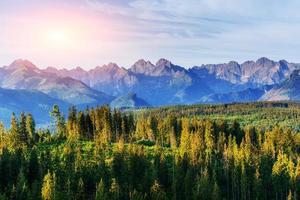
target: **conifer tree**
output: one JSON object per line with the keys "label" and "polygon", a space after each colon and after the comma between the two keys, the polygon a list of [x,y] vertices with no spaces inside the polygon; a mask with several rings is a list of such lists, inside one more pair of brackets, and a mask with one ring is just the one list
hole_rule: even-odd
{"label": "conifer tree", "polygon": [[110,199],[114,200],[118,200],[120,197],[120,187],[116,180],[116,179],[113,178],[112,181],[111,186],[109,190],[111,198]]}
{"label": "conifer tree", "polygon": [[56,186],[56,178],[55,174],[51,174],[48,170],[48,173],[44,176],[43,183],[41,191],[41,195],[43,200],[53,200],[55,199],[55,195],[56,191],[55,192]]}
{"label": "conifer tree", "polygon": [[147,134],[146,134],[147,132],[145,124],[145,119],[142,117],[141,117],[137,120],[136,125],[135,137],[138,139],[145,139],[147,138]]}
{"label": "conifer tree", "polygon": [[79,136],[79,138],[84,139],[82,138],[87,138],[86,135],[87,135],[86,132],[87,134],[86,128],[87,130],[86,126],[84,114],[81,110],[79,113],[78,111],[77,122],[77,129]]}
{"label": "conifer tree", "polygon": [[97,184],[96,189],[96,195],[95,199],[98,200],[106,200],[108,199],[107,192],[106,192],[104,183],[102,179],[101,179],[99,183]]}
{"label": "conifer tree", "polygon": [[19,126],[18,122],[14,113],[12,113],[10,126],[9,133],[9,139],[8,148],[12,151],[17,150],[15,149],[23,148],[25,145],[22,140],[19,133]]}
{"label": "conifer tree", "polygon": [[76,194],[77,192],[76,198],[80,200],[81,199],[85,199],[85,191],[83,179],[80,177],[78,182],[77,189]]}
{"label": "conifer tree", "polygon": [[25,176],[23,170],[24,169],[21,169],[18,176],[17,180],[16,189],[16,199],[21,200],[26,200],[27,198],[28,192],[28,188]]}
{"label": "conifer tree", "polygon": [[180,141],[180,155],[182,156],[187,153],[189,152],[190,146],[190,124],[188,119],[183,119],[182,122],[182,131]]}
{"label": "conifer tree", "polygon": [[148,139],[153,140],[151,141],[155,141],[156,137],[157,137],[158,133],[157,127],[158,123],[155,117],[151,115],[151,116],[148,117],[147,122],[147,131]]}
{"label": "conifer tree", "polygon": [[212,200],[221,200],[222,199],[220,194],[220,190],[218,185],[215,181],[214,183],[212,192],[211,197]]}
{"label": "conifer tree", "polygon": [[207,121],[205,125],[205,130],[204,139],[206,147],[206,154],[207,160],[210,160],[212,154],[215,148],[215,144],[214,139],[215,141],[213,130],[214,132],[213,128],[213,124],[209,121]]}
{"label": "conifer tree", "polygon": [[87,108],[85,115],[86,132],[86,138],[90,140],[93,139],[94,135],[94,128],[92,120],[90,114],[90,112]]}
{"label": "conifer tree", "polygon": [[30,114],[29,113],[26,117],[26,131],[28,134],[28,141],[27,141],[30,146],[32,146],[34,142],[35,142],[37,138],[36,137],[35,126],[35,122],[32,115]]}
{"label": "conifer tree", "polygon": [[29,138],[28,135],[29,135],[27,131],[26,124],[26,117],[25,113],[22,112],[20,115],[19,126],[19,131],[18,131],[20,135],[20,140],[21,138],[22,143],[27,144],[29,139],[27,138]]}
{"label": "conifer tree", "polygon": [[39,167],[40,165],[38,161],[38,157],[37,152],[35,148],[33,148],[30,155],[28,166],[28,182],[31,186],[35,180],[39,180],[40,176],[40,167]]}
{"label": "conifer tree", "polygon": [[63,115],[60,110],[58,105],[54,105],[52,111],[50,112],[50,116],[53,118],[54,122],[53,121],[54,125],[54,128],[58,137],[64,138],[66,134],[65,131],[66,133],[65,123],[65,119]]}
{"label": "conifer tree", "polygon": [[3,150],[7,145],[7,141],[6,132],[4,126],[2,122],[0,122],[0,154],[4,153],[3,152]]}

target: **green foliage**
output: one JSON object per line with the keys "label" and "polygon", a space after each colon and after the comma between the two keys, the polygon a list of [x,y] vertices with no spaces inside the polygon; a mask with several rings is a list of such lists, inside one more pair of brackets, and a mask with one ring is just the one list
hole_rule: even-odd
{"label": "green foliage", "polygon": [[205,106],[199,105],[187,107],[170,107],[131,112],[122,112],[118,110],[112,110],[107,106],[98,107],[79,111],[73,106],[65,123],[58,107],[53,107],[54,129],[36,129],[33,117],[29,114],[21,113],[19,118],[12,114],[11,127],[7,131],[0,124],[0,199],[138,199],[136,200],[151,199],[242,199],[300,199],[300,138],[297,127],[298,114],[299,110],[298,104],[282,103],[255,103],[251,104],[242,104]]}
{"label": "green foliage", "polygon": [[48,173],[44,176],[43,183],[41,191],[41,195],[43,200],[51,200],[55,199],[56,178],[55,174],[51,174],[48,170]]}

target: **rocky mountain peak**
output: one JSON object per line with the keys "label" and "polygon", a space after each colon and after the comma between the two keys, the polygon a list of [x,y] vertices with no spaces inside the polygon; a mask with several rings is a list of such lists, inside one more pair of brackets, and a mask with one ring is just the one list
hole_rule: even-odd
{"label": "rocky mountain peak", "polygon": [[235,61],[231,61],[227,64],[229,65],[234,66],[239,66],[239,63]]}
{"label": "rocky mountain peak", "polygon": [[19,59],[17,60],[16,60],[9,65],[10,66],[7,66],[3,67],[7,70],[15,70],[23,68],[23,69],[34,70],[38,70],[38,68],[31,62],[27,60]]}
{"label": "rocky mountain peak", "polygon": [[137,62],[135,62],[133,66],[143,66],[154,67],[154,66],[150,61],[146,61],[143,59],[138,60]]}
{"label": "rocky mountain peak", "polygon": [[133,64],[131,68],[130,67],[130,71],[131,71],[138,74],[150,74],[153,70],[155,67],[150,61],[146,61],[143,59],[141,59],[139,60]]}
{"label": "rocky mountain peak", "polygon": [[115,63],[111,63],[113,62],[109,63],[108,64],[103,66],[104,68],[111,69],[119,69],[119,66]]}
{"label": "rocky mountain peak", "polygon": [[82,72],[82,73],[86,72],[84,69],[79,66],[74,69],[73,70],[77,72]]}
{"label": "rocky mountain peak", "polygon": [[156,66],[159,67],[171,67],[173,65],[169,60],[162,58],[160,59],[156,62]]}
{"label": "rocky mountain peak", "polygon": [[118,71],[123,68],[121,68],[115,63],[109,63],[105,65],[104,65],[101,67],[99,66],[89,71],[100,72],[100,71],[103,72],[108,72],[113,73],[111,72],[115,73],[118,72]]}
{"label": "rocky mountain peak", "polygon": [[266,66],[274,65],[274,61],[271,60],[265,57],[261,57],[263,58],[259,58],[256,62],[257,65]]}

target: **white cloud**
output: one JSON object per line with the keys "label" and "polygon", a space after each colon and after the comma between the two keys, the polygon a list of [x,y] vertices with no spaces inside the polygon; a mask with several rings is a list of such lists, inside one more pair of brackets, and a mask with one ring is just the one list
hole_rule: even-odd
{"label": "white cloud", "polygon": [[[130,66],[136,59],[143,58],[154,61],[161,57],[166,57],[176,63],[186,66],[197,65],[204,63],[226,62],[230,60],[241,61],[266,56],[275,59],[287,59],[293,61],[300,61],[298,53],[300,46],[299,38],[300,32],[300,14],[298,10],[300,6],[300,0],[177,0],[77,0],[77,5],[67,4],[64,8],[73,7],[80,8],[75,10],[84,17],[89,12],[88,22],[92,17],[93,26],[87,26],[88,31],[94,27],[99,27],[92,36],[86,38],[88,46],[82,44],[80,50],[74,50],[75,53],[70,52],[68,65],[71,61],[75,65],[94,65],[112,61],[117,62],[124,66]],[[0,44],[4,46],[0,52],[0,58],[14,57],[13,53],[8,56],[7,51],[14,52],[27,53],[26,49],[12,45],[12,41],[16,43],[18,39],[12,40],[6,39],[12,37],[5,35],[5,25],[13,22],[3,15],[10,15],[20,20],[24,20],[28,24],[32,24],[33,19],[27,20],[27,16],[24,11],[27,7],[17,4],[18,10],[13,10],[16,4],[10,5],[6,3],[0,2],[0,13],[1,33]],[[36,0],[27,0],[35,2],[34,6],[43,6]],[[43,52],[38,49],[32,57],[38,59],[37,52]],[[63,0],[55,0],[57,5]],[[46,65],[48,61],[40,60]],[[56,60],[57,64],[64,59]],[[81,9],[85,10],[81,14]]]}

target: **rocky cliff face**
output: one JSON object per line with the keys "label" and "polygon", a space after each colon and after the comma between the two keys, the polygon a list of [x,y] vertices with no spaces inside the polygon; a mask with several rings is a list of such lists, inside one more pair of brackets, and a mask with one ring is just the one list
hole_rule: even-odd
{"label": "rocky cliff face", "polygon": [[264,57],[262,57],[255,62],[253,61],[247,61],[239,65],[237,62],[232,61],[226,64],[208,65],[203,65],[200,67],[193,67],[194,71],[206,69],[210,75],[211,74],[217,78],[228,81],[231,83],[236,84],[261,85],[267,85],[276,84],[281,82],[287,78],[294,70],[300,68],[300,64],[288,63],[287,61],[283,60],[276,62]]}
{"label": "rocky cliff face", "polygon": [[260,100],[267,101],[287,100],[300,100],[300,70],[295,70],[290,76],[288,79],[276,86],[261,97]]}
{"label": "rocky cliff face", "polygon": [[[208,97],[214,101],[223,102],[231,100],[240,101],[252,100],[258,98],[266,92],[263,88],[267,85],[275,85],[283,83],[291,75],[294,70],[300,69],[300,64],[289,63],[284,60],[276,62],[264,57],[254,61],[247,61],[240,64],[234,61],[222,64],[213,64],[197,66],[188,69],[174,64],[170,61],[165,59],[160,59],[154,64],[148,61],[142,59],[137,61],[128,69],[121,67],[114,63],[96,67],[90,70],[85,70],[79,67],[70,70],[64,69],[60,70],[53,67],[49,67],[44,70],[39,69],[30,62],[26,60],[17,60],[10,65],[0,69],[0,76],[3,77],[0,81],[0,87],[14,89],[33,89],[41,91],[55,98],[58,98],[70,103],[80,104],[81,103],[101,103],[110,102],[113,96],[118,97],[131,92],[136,94],[153,106],[159,105],[195,103],[201,101],[205,102]],[[229,99],[228,95],[235,96]],[[271,99],[271,97],[264,97],[266,99]],[[245,91],[247,93],[239,93]]]}
{"label": "rocky cliff face", "polygon": [[26,60],[16,60],[10,65],[2,68],[2,75],[0,85],[0,87],[8,89],[36,90],[44,93],[54,98],[59,99],[72,104],[89,104],[106,103],[110,101],[111,97],[99,91],[94,90],[79,80],[69,77],[61,77],[53,73],[46,72],[37,68],[34,64]]}

